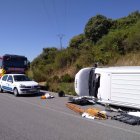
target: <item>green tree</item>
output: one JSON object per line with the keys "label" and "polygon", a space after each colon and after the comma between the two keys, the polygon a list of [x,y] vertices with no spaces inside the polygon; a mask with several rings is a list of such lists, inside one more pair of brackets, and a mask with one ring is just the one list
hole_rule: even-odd
{"label": "green tree", "polygon": [[84,34],[80,34],[80,35],[75,36],[70,40],[69,47],[75,48],[79,48],[80,47],[80,43],[81,45],[85,40],[85,35]]}
{"label": "green tree", "polygon": [[113,25],[112,28],[113,30],[116,29],[114,30],[119,29],[127,29],[131,27],[137,23],[138,21],[139,19],[140,21],[140,13],[138,11],[134,11],[136,12],[133,12],[126,17],[121,18],[113,21]]}
{"label": "green tree", "polygon": [[56,68],[62,68],[67,67],[73,64],[76,60],[79,55],[79,53],[77,49],[73,48],[68,48],[66,49],[61,51],[56,55],[55,60],[55,64]]}
{"label": "green tree", "polygon": [[140,50],[140,19],[139,22],[130,30],[129,37],[127,39],[127,52],[135,51],[135,52],[139,50]]}
{"label": "green tree", "polygon": [[107,34],[112,24],[112,21],[111,20],[106,18],[107,17],[100,15],[96,15],[98,16],[93,17],[90,19],[89,20],[85,27],[85,34],[86,38],[87,38],[91,40],[95,43],[104,35]]}
{"label": "green tree", "polygon": [[114,53],[116,52],[120,54],[125,54],[126,52],[126,40],[128,37],[129,30],[123,29],[125,30],[117,30],[114,32],[107,33],[109,34],[105,36],[98,42],[98,45],[101,49],[103,53],[106,52],[114,52]]}
{"label": "green tree", "polygon": [[81,50],[80,49],[80,54],[76,61],[76,66],[80,66],[84,67],[89,66],[94,63],[94,56],[95,58],[94,53],[92,50],[92,48],[85,49],[85,48]]}
{"label": "green tree", "polygon": [[47,75],[49,75],[53,72],[53,68],[55,60],[56,55],[58,52],[59,51],[55,48],[53,47],[51,48],[43,48],[43,52],[37,57],[35,58],[31,64],[31,70],[33,74],[33,78],[38,81],[44,81],[47,77]]}

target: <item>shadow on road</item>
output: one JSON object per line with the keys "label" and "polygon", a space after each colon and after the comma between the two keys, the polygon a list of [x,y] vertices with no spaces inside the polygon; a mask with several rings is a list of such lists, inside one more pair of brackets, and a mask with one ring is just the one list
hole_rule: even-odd
{"label": "shadow on road", "polygon": [[[22,95],[18,95],[18,97],[39,97],[45,94],[44,92],[38,92],[40,93],[30,94]],[[6,93],[10,94],[14,96],[13,93],[9,92]]]}
{"label": "shadow on road", "polygon": [[31,94],[23,95],[19,95],[19,97],[39,97],[45,94],[43,93],[45,92],[38,92],[40,93]]}

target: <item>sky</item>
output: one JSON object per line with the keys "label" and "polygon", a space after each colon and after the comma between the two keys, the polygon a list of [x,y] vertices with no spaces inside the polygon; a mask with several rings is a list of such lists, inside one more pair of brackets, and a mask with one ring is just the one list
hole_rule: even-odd
{"label": "sky", "polygon": [[140,0],[0,0],[0,56],[7,54],[25,55],[31,62],[35,58],[42,53],[43,48],[55,47],[59,49],[61,48],[60,42],[60,38],[62,38],[62,47],[65,48],[67,47],[71,38],[75,36],[84,32],[84,28],[86,24],[90,18],[97,15],[97,14],[101,14],[109,18],[115,19],[127,16],[132,12],[136,11],[136,10],[140,11]]}

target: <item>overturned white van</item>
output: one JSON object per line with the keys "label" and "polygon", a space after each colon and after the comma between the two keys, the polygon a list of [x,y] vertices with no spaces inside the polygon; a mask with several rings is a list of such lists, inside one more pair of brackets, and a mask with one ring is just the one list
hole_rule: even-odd
{"label": "overturned white van", "polygon": [[140,109],[140,66],[120,66],[122,67],[118,67],[98,68],[84,68],[82,69],[76,74],[75,79],[75,92],[80,96],[93,96],[98,99],[99,103],[100,102],[117,105],[122,106],[138,108]]}

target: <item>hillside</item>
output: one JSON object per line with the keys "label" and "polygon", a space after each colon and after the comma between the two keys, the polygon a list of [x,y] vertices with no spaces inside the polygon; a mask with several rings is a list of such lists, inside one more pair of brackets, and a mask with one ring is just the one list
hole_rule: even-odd
{"label": "hillside", "polygon": [[102,66],[107,65],[136,65],[140,65],[140,15],[139,11],[136,11],[123,18],[113,20],[106,17],[102,15],[96,15],[95,17],[91,17],[85,26],[82,33],[73,37],[70,41],[68,47],[62,50],[58,50],[56,47],[43,48],[43,52],[32,61],[30,70],[28,72],[29,76],[33,78],[39,82],[45,81],[48,89],[53,91],[66,90],[65,92],[72,92],[73,85],[73,81],[75,73],[80,69],[84,67],[91,66],[97,62]]}

